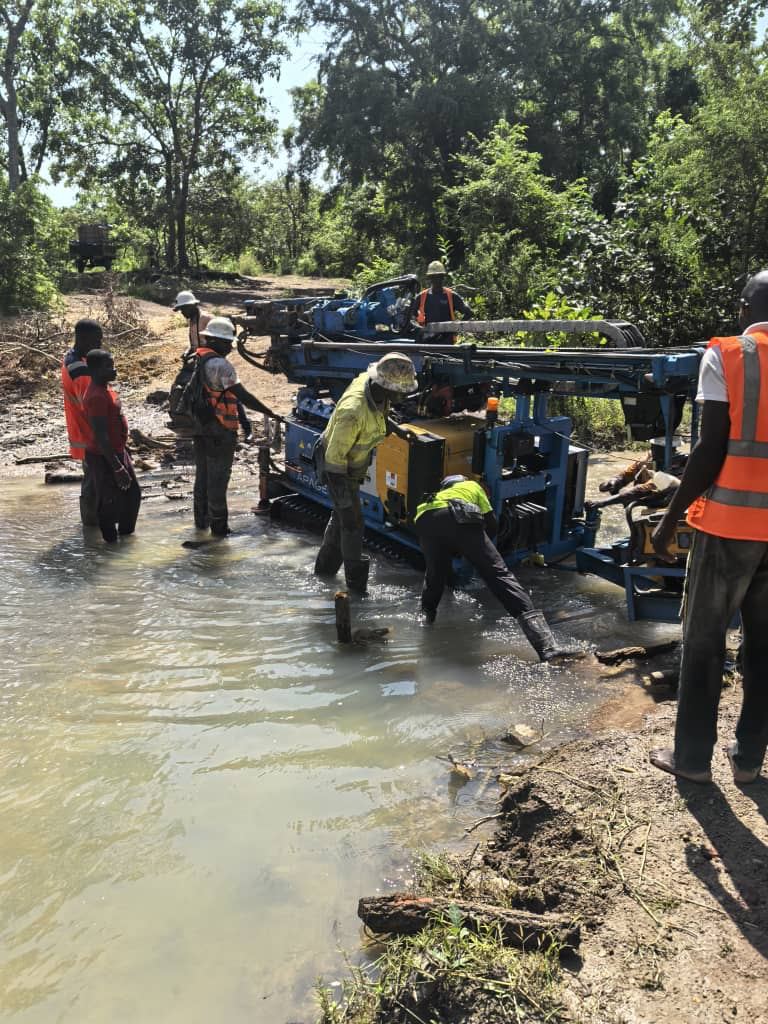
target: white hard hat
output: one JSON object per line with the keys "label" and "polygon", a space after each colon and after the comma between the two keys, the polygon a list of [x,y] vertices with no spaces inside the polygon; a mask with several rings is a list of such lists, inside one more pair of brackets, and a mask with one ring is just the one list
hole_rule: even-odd
{"label": "white hard hat", "polygon": [[178,311],[181,307],[191,305],[199,305],[200,301],[194,295],[192,291],[182,291],[177,294],[172,308]]}
{"label": "white hard hat", "polygon": [[207,337],[230,342],[234,342],[235,334],[235,328],[230,318],[218,316],[211,319],[203,331],[199,332],[201,337]]}
{"label": "white hard hat", "polygon": [[368,365],[368,374],[370,379],[385,389],[406,395],[417,390],[418,384],[413,363],[407,355],[399,352],[390,352],[374,363]]}

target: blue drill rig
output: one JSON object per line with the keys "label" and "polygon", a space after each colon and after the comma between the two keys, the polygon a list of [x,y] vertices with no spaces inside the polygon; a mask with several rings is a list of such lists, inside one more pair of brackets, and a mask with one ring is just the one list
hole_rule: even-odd
{"label": "blue drill rig", "polygon": [[[351,380],[387,351],[405,351],[414,363],[420,388],[398,411],[413,439],[390,435],[376,450],[360,496],[371,546],[414,554],[419,550],[412,524],[417,505],[447,475],[460,473],[483,482],[500,525],[496,543],[510,566],[536,554],[549,563],[575,558],[577,570],[596,574],[625,588],[629,618],[676,619],[689,533],[680,525],[677,566],[657,564],[648,541],[655,517],[642,514],[628,538],[604,547],[596,546],[601,510],[585,499],[590,450],[572,436],[572,420],[556,411],[563,397],[585,396],[620,401],[630,439],[653,442],[657,469],[670,470],[677,455],[675,441],[685,402],[694,398],[702,349],[650,350],[634,325],[616,321],[463,321],[415,327],[409,315],[418,280],[410,275],[371,286],[359,299],[310,297],[247,302],[238,342],[241,357],[263,369],[284,375],[298,387],[294,408],[285,421],[284,464],[273,467],[269,490],[271,513],[305,523],[326,519],[331,501],[315,470],[314,450],[336,402]],[[594,348],[552,347],[552,338],[564,332],[593,342]],[[525,336],[511,346],[478,344],[483,334]],[[253,352],[253,338],[270,338],[266,352]],[[457,342],[469,336],[472,343],[444,344],[453,335]],[[694,402],[691,433],[697,433]],[[534,337],[550,347],[536,347]]]}

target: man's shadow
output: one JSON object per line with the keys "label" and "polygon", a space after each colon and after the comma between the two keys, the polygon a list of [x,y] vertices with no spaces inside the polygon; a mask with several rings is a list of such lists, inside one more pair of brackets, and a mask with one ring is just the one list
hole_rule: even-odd
{"label": "man's shadow", "polygon": [[[720,788],[715,785],[704,789],[678,778],[678,789],[689,811],[701,826],[718,856],[713,859],[707,858],[696,844],[688,844],[685,857],[690,871],[701,880],[721,907],[731,918],[755,950],[768,960],[768,847],[734,813]],[[761,779],[745,788],[764,818],[768,821],[768,780]],[[737,897],[726,889],[721,876],[723,871],[727,872]]]}

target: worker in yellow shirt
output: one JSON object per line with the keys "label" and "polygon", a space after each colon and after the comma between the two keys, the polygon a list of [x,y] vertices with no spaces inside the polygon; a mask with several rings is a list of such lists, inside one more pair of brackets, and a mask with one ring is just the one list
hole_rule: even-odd
{"label": "worker in yellow shirt", "polygon": [[535,609],[533,601],[506,564],[490,538],[497,533],[497,522],[486,493],[480,484],[460,475],[444,478],[437,492],[418,505],[414,521],[426,563],[426,572],[422,596],[422,611],[427,622],[433,623],[450,572],[453,558],[459,555],[467,560],[510,615],[516,619],[541,661],[577,656],[578,652],[558,647],[542,611]]}
{"label": "worker in yellow shirt", "polygon": [[348,588],[365,592],[370,567],[368,558],[362,552],[364,524],[359,495],[360,485],[365,479],[374,449],[391,431],[408,438],[410,434],[388,417],[390,407],[418,389],[413,363],[407,356],[398,352],[390,352],[372,364],[350,384],[338,402],[316,449],[315,459],[319,480],[327,486],[333,509],[315,564],[315,574],[335,576],[343,561]]}

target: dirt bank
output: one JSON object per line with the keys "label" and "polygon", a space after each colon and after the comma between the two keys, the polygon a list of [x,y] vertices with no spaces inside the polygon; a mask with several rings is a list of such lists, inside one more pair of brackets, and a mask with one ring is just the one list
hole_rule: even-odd
{"label": "dirt bank", "polygon": [[[467,839],[468,856],[427,858],[416,883],[422,896],[509,908],[580,926],[581,939],[573,951],[522,953],[503,947],[490,932],[476,936],[462,927],[461,917],[444,916],[419,936],[395,939],[385,949],[372,981],[364,971],[351,979],[344,1008],[325,1003],[323,1022],[399,1024],[411,1021],[493,1024],[504,1021],[567,1021],[601,1024],[715,1024],[725,1021],[767,1021],[768,999],[764,983],[768,942],[768,780],[741,788],[735,787],[723,752],[716,752],[713,786],[703,787],[673,779],[648,766],[648,749],[671,740],[676,705],[670,701],[653,710],[638,732],[611,732],[570,744],[501,773],[502,792],[495,832],[476,849],[477,833]],[[740,697],[738,686],[725,692],[721,718],[722,741],[732,738]]]}
{"label": "dirt bank", "polygon": [[[95,291],[69,294],[59,312],[0,319],[0,352],[4,355],[0,369],[0,472],[4,475],[40,474],[41,463],[19,463],[18,459],[41,459],[67,452],[65,421],[60,390],[60,360],[72,342],[72,329],[77,319],[90,316],[105,326],[105,346],[113,351],[119,375],[118,387],[130,426],[151,435],[169,438],[166,407],[145,402],[149,393],[170,388],[179,366],[179,359],[187,344],[187,325],[181,316],[158,302]],[[262,289],[205,289],[206,308],[225,314],[242,312],[242,300],[247,297],[267,297],[330,283],[290,277],[265,279]],[[232,358],[245,385],[276,412],[284,413],[290,410],[295,388],[282,377],[267,374],[246,363],[235,353]]]}

